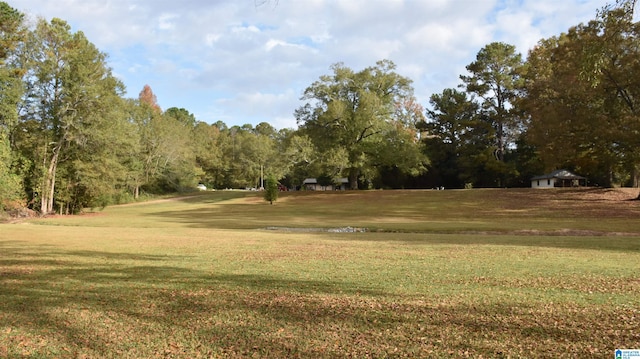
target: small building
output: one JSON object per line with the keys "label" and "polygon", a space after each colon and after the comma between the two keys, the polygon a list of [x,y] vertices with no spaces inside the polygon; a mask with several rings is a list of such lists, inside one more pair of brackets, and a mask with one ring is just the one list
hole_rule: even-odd
{"label": "small building", "polygon": [[531,188],[544,188],[567,187],[578,187],[587,185],[587,178],[577,175],[569,171],[564,169],[560,169],[544,175],[538,176],[531,178]]}
{"label": "small building", "polygon": [[320,191],[346,190],[348,188],[349,182],[348,178],[339,178],[337,183],[327,186],[323,186],[319,184],[316,178],[306,178],[303,182],[303,187],[305,190]]}

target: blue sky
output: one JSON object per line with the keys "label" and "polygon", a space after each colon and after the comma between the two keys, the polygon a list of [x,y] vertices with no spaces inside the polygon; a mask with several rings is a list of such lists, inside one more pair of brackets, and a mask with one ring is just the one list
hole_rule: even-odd
{"label": "blue sky", "polygon": [[430,95],[459,84],[459,77],[481,48],[496,40],[514,45],[523,56],[541,39],[557,35],[580,23],[590,21],[607,1],[599,0],[293,0],[60,0],[7,0],[11,6],[27,14],[30,19],[57,17],[67,21],[75,31],[83,31],[90,41],[109,56],[109,65],[127,87],[127,97],[137,97],[145,84],[150,84],[163,110],[172,107],[186,108],[200,121],[211,123],[221,120],[229,126],[267,122],[279,129],[296,127],[293,111],[304,103],[299,99],[304,89],[324,74],[329,74],[331,65],[339,61],[357,71],[384,59],[392,60],[397,66],[397,72],[412,79],[416,97],[423,106],[427,106]]}

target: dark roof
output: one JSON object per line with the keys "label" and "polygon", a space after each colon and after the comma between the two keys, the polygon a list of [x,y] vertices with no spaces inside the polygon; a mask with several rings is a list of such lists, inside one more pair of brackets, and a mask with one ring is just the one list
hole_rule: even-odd
{"label": "dark roof", "polygon": [[531,180],[537,180],[550,179],[555,178],[563,180],[577,180],[586,179],[586,178],[575,174],[565,169],[561,169],[551,172],[551,173],[533,177]]}

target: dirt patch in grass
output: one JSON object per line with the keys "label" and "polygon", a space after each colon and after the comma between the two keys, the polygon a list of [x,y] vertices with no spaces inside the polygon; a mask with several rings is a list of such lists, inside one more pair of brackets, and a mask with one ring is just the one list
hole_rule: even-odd
{"label": "dirt patch in grass", "polygon": [[535,230],[520,230],[509,232],[505,232],[502,234],[510,234],[526,236],[534,235],[539,236],[587,236],[591,237],[596,236],[636,236],[640,235],[640,233],[624,232],[612,232],[589,230],[563,229],[558,230],[549,231]]}
{"label": "dirt patch in grass", "polygon": [[[430,231],[427,233],[438,234],[456,234],[471,235],[475,234],[480,235],[505,235],[528,236],[569,236],[573,237],[580,236],[638,236],[640,233],[624,232],[612,232],[588,230],[564,229],[550,231],[538,230],[491,231],[450,231],[444,232]],[[271,226],[263,229],[269,231],[275,231],[289,233],[363,233],[367,232],[388,233],[422,233],[418,231],[402,230],[396,230],[374,229],[352,227],[326,228],[290,227],[279,227]]]}
{"label": "dirt patch in grass", "polygon": [[45,218],[58,219],[65,218],[72,218],[79,217],[88,218],[95,217],[104,216],[105,214],[101,212],[84,212],[77,214],[73,215],[69,215],[49,214],[42,217]]}
{"label": "dirt patch in grass", "polygon": [[[597,188],[565,189],[559,188],[557,189],[546,189],[516,190],[509,193],[505,193],[502,202],[507,209],[531,209],[555,211],[561,212],[566,210],[565,215],[577,216],[586,215],[602,217],[618,216],[630,216],[639,214],[639,203],[631,201],[637,197],[639,189],[623,188]],[[496,192],[497,196],[503,195]]]}
{"label": "dirt patch in grass", "polygon": [[348,226],[347,227],[319,228],[297,227],[283,227],[272,226],[264,228],[264,230],[273,231],[289,232],[304,233],[324,233],[322,232],[331,233],[359,233],[368,232],[369,230],[365,228],[360,228]]}

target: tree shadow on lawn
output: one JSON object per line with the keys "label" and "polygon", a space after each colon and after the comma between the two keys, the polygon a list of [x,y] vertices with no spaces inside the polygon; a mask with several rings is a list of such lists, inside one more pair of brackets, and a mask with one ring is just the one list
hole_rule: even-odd
{"label": "tree shadow on lawn", "polygon": [[192,357],[196,354],[242,356],[258,355],[266,357],[295,356],[299,357],[340,356],[388,356],[399,348],[406,353],[423,354],[430,350],[481,353],[495,355],[521,353],[522,347],[531,351],[574,349],[574,353],[586,353],[587,344],[606,351],[609,345],[631,345],[639,339],[631,329],[638,327],[637,319],[621,323],[619,319],[633,315],[624,308],[599,308],[595,311],[565,304],[555,305],[554,311],[521,303],[510,302],[476,305],[443,298],[420,299],[406,298],[361,286],[357,283],[286,279],[267,275],[215,274],[169,265],[173,257],[86,251],[65,251],[53,247],[37,248],[14,242],[0,242],[0,343],[0,356],[21,356],[25,351],[37,356],[77,357],[82,355],[105,357],[140,356]]}
{"label": "tree shadow on lawn", "polygon": [[[120,326],[132,325],[135,329],[128,333],[136,337],[136,329],[161,339],[164,331],[170,331],[176,326],[187,332],[199,317],[210,317],[221,311],[261,311],[249,303],[253,297],[291,291],[328,295],[352,295],[359,293],[370,295],[384,295],[374,290],[347,284],[328,281],[296,280],[282,279],[267,275],[213,274],[186,268],[171,266],[165,263],[181,258],[123,253],[110,253],[99,251],[65,251],[49,246],[41,248],[16,241],[0,243],[0,337],[16,328],[14,340],[21,341],[25,335],[17,336],[19,332],[29,332],[39,337],[52,335],[51,343],[62,340],[62,347],[87,349],[100,353],[117,344],[115,340],[96,328],[112,317],[121,321]],[[87,315],[83,322],[67,317]],[[0,344],[0,357],[7,355]],[[297,320],[291,315],[288,320]]]}
{"label": "tree shadow on lawn", "polygon": [[[201,208],[190,210],[168,211],[160,211],[149,214],[155,217],[161,218],[163,222],[169,222],[185,224],[193,228],[230,229],[255,229],[272,225],[275,221],[281,225],[286,225],[287,219],[291,214],[284,214],[281,216],[271,214],[271,219],[269,219],[259,212],[247,211],[247,205],[232,205],[228,204],[223,208]],[[266,206],[263,210],[270,210]]]}

